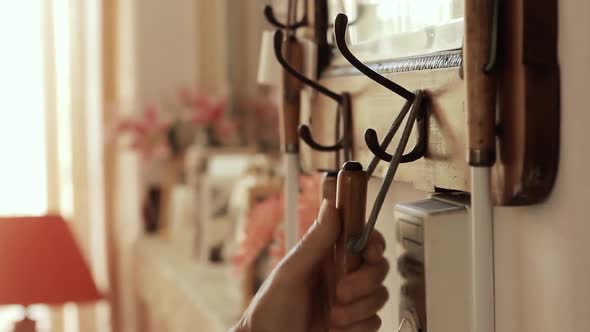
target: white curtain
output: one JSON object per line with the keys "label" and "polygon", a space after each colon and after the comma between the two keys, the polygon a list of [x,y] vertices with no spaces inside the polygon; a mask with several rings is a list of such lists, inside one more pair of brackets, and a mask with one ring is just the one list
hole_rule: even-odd
{"label": "white curtain", "polygon": [[[98,286],[102,291],[108,292],[105,238],[102,118],[101,29],[101,0],[0,0],[0,39],[2,50],[0,58],[0,100],[3,106],[0,110],[0,147],[3,162],[0,168],[0,214],[9,215],[38,214],[58,212],[67,218],[92,269]],[[41,331],[47,331],[50,323],[52,332],[110,332],[108,301],[102,301],[95,305],[84,306],[68,305],[62,308],[52,308],[49,315],[43,315],[43,309],[37,310]],[[0,332],[7,327],[3,323],[19,314],[14,308],[6,312],[6,320],[0,314]]]}

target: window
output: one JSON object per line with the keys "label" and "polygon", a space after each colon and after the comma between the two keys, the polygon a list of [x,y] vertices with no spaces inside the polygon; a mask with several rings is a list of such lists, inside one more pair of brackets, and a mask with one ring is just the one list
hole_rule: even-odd
{"label": "window", "polygon": [[47,210],[47,190],[45,154],[45,130],[44,111],[42,26],[41,1],[12,1],[1,4],[0,14],[0,40],[2,44],[0,67],[0,108],[0,149],[2,162],[0,168],[0,215],[41,214]]}
{"label": "window", "polygon": [[355,54],[365,61],[371,61],[403,57],[407,57],[457,49],[461,48],[463,36],[463,23],[464,1],[460,0],[330,0],[330,22],[334,19],[337,13],[342,12],[348,15],[350,25],[348,31],[349,42]]}
{"label": "window", "polygon": [[[5,1],[0,4],[0,41],[1,45],[0,70],[0,146],[0,215],[36,215],[46,213],[48,205],[47,194],[47,173],[45,141],[44,58],[43,35],[43,8],[42,1]],[[0,332],[11,331],[13,323],[23,317],[23,308],[19,306],[0,306]],[[44,306],[33,306],[30,310],[30,314],[37,322],[39,331],[49,331],[49,310]]]}

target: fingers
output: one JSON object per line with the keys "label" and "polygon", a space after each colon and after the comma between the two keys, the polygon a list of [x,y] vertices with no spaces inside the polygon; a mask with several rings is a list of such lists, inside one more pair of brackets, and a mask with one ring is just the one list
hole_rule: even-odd
{"label": "fingers", "polygon": [[375,264],[379,262],[383,256],[386,245],[385,240],[382,234],[376,230],[372,230],[371,234],[367,243],[366,247],[363,252],[363,257],[366,263]]}
{"label": "fingers", "polygon": [[291,250],[281,265],[280,269],[297,279],[302,280],[314,272],[318,265],[333,248],[333,246],[337,239],[340,231],[340,225],[339,216],[333,201],[324,200],[322,204],[316,221],[303,238],[292,251]]}
{"label": "fingers", "polygon": [[360,269],[346,276],[338,282],[336,293],[338,302],[343,304],[350,303],[361,298],[368,296],[380,288],[390,268],[388,261],[384,258],[381,258],[380,262],[373,265],[364,264]]}
{"label": "fingers", "polygon": [[387,289],[382,285],[379,289],[372,294],[355,302],[345,305],[337,305],[332,308],[330,316],[330,319],[332,326],[345,327],[368,319],[375,315],[385,304],[389,297]]}
{"label": "fingers", "polygon": [[381,326],[382,322],[380,318],[376,314],[370,318],[366,320],[353,324],[353,325],[341,328],[330,328],[329,332],[377,332]]}

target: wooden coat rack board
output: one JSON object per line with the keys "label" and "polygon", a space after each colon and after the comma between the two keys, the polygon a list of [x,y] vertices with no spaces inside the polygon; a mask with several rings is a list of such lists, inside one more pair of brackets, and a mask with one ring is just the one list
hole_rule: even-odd
{"label": "wooden coat rack board", "polygon": [[[437,96],[432,98],[454,112],[445,112],[443,108],[431,110],[433,115],[428,122],[428,141],[427,156],[415,162],[400,165],[396,177],[398,181],[413,182],[417,188],[433,192],[435,187],[448,188],[467,191],[469,187],[468,176],[468,168],[464,160],[465,149],[462,143],[465,134],[464,115],[462,110],[463,94],[463,84],[459,76],[459,68],[449,68],[433,71],[428,70],[385,75],[410,90],[421,88],[429,89]],[[364,133],[367,128],[374,128],[381,138],[406,101],[361,75],[325,77],[337,73],[339,68],[327,72],[321,83],[337,91],[348,91],[352,98],[353,158],[367,166],[373,156],[364,143]],[[303,109],[301,123],[308,123],[318,141],[326,144],[334,142],[336,114],[334,102],[318,93],[310,100],[312,107]],[[303,168],[307,171],[335,168],[335,154],[313,151],[302,143],[301,147]],[[388,164],[381,162],[373,175],[383,177]],[[414,135],[408,145],[410,150],[416,139]],[[454,54],[455,58],[460,59],[458,54]],[[397,142],[397,134],[393,142]]]}
{"label": "wooden coat rack board", "polygon": [[[548,197],[555,181],[559,156],[559,70],[557,62],[557,0],[515,0],[502,2],[499,29],[499,105],[497,140],[498,156],[493,171],[493,183],[494,197],[497,205],[523,205],[539,203]],[[465,157],[466,117],[464,107],[466,82],[460,77],[461,54],[458,50],[407,59],[398,59],[372,64],[385,76],[410,90],[427,89],[429,98],[427,149],[425,157],[412,163],[400,165],[395,180],[412,183],[416,188],[432,192],[437,188],[469,191],[469,168]],[[320,83],[336,92],[349,92],[352,97],[353,158],[366,166],[373,156],[365,145],[364,132],[367,128],[374,128],[381,138],[405,102],[403,99],[380,86],[350,67],[329,66],[322,73]],[[313,133],[319,143],[332,144],[335,140],[336,104],[322,95],[304,90],[302,97],[301,124],[309,124]],[[335,169],[335,153],[315,152],[301,142],[301,160],[303,171],[312,172],[318,169]],[[386,164],[382,163],[373,175],[380,177],[384,175]],[[394,72],[398,68],[403,68],[404,72]],[[415,136],[407,146],[413,146]],[[396,143],[395,137],[389,152]]]}

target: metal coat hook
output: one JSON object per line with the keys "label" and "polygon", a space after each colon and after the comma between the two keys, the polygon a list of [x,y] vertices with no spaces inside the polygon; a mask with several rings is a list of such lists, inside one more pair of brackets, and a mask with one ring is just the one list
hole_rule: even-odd
{"label": "metal coat hook", "polygon": [[280,22],[279,22],[274,13],[274,11],[271,5],[267,5],[264,9],[264,15],[269,23],[275,27],[281,29],[290,30],[294,30],[307,24],[307,14],[305,14],[303,18],[301,20],[290,25],[284,24]]}
{"label": "metal coat hook", "polygon": [[[351,109],[350,105],[351,101],[350,96],[347,92],[342,95],[342,102],[338,105],[339,111],[338,109],[339,118],[341,118],[343,123],[343,133],[335,144],[326,146],[318,143],[312,136],[310,127],[306,125],[300,125],[299,132],[301,139],[313,149],[318,151],[329,152],[334,152],[339,150],[343,150],[345,160],[351,160],[352,156],[351,150],[352,146],[352,141],[350,136],[351,128]],[[339,131],[338,129],[339,125],[337,120],[337,136]],[[340,161],[337,159],[337,165],[340,165]]]}
{"label": "metal coat hook", "polygon": [[334,29],[336,44],[339,50],[346,59],[350,63],[361,72],[365,75],[384,87],[388,89],[409,101],[413,101],[415,97],[415,94],[396,83],[386,78],[370,68],[354,56],[349,49],[346,43],[346,34],[348,23],[348,18],[345,14],[341,13],[335,18]]}
{"label": "metal coat hook", "polygon": [[[406,104],[388,131],[383,141],[380,144],[375,129],[367,129],[364,136],[366,144],[370,151],[379,159],[390,163],[393,159],[395,157],[385,151],[385,150],[392,140],[400,125],[403,117],[404,117],[412,103],[406,101]],[[426,141],[427,131],[426,110],[422,91],[417,91],[416,95],[420,94],[420,98],[415,98],[413,105],[417,109],[418,115],[416,121],[418,130],[416,143],[412,151],[402,156],[400,163],[407,163],[415,161],[423,157],[426,151]]]}
{"label": "metal coat hook", "polygon": [[[344,57],[356,68],[362,73],[384,87],[397,94],[407,100],[406,104],[390,128],[383,142],[379,143],[376,133],[373,129],[368,129],[365,133],[365,140],[368,147],[371,151],[378,159],[372,161],[368,169],[372,174],[379,160],[383,160],[389,162],[393,161],[393,156],[385,152],[385,148],[389,145],[406,114],[416,99],[416,94],[408,90],[378,73],[370,68],[354,56],[350,51],[346,42],[346,34],[348,23],[348,18],[345,14],[339,13],[336,18],[334,25],[335,38],[337,46]],[[419,159],[424,155],[426,148],[426,119],[425,112],[422,112],[422,102],[417,108],[419,113],[417,119],[419,129],[417,142],[411,152],[401,157],[400,162],[405,163],[412,162]]]}
{"label": "metal coat hook", "polygon": [[500,0],[493,0],[493,17],[491,22],[490,31],[490,52],[488,57],[488,61],[483,69],[485,73],[490,74],[495,68],[497,64],[498,47],[499,37],[500,2]]}
{"label": "metal coat hook", "polygon": [[[414,125],[421,111],[423,93],[420,92],[416,94],[415,102],[411,103],[411,108],[403,132],[396,150],[390,163],[388,169],[376,198],[369,217],[361,235],[359,237],[353,238],[347,243],[348,250],[354,254],[358,254],[363,250],[374,227],[390,186],[392,183],[406,147]],[[401,119],[397,126],[401,126]],[[370,173],[367,170],[368,175],[373,172],[374,168]],[[403,117],[398,116],[398,119]]]}
{"label": "metal coat hook", "polygon": [[[357,15],[353,20],[348,22],[348,26],[355,26],[359,21],[364,13],[364,10],[363,10],[359,8],[358,14]],[[334,28],[335,24],[334,23],[330,23],[330,28]]]}
{"label": "metal coat hook", "polygon": [[[344,98],[343,94],[337,93],[323,86],[317,82],[308,78],[302,74],[290,65],[285,58],[282,53],[282,48],[284,37],[284,33],[280,30],[276,30],[274,37],[274,50],[276,57],[278,61],[285,70],[291,75],[297,78],[298,80],[324,95],[336,101],[339,105],[342,104]],[[287,38],[295,38],[293,35]]]}
{"label": "metal coat hook", "polygon": [[[350,96],[345,93],[337,93],[327,88],[302,74],[290,65],[283,55],[282,50],[284,35],[281,30],[276,30],[274,37],[274,50],[277,59],[285,71],[313,89],[333,100],[338,104],[339,117],[343,120],[344,133],[335,144],[329,145],[323,145],[319,143],[314,139],[309,126],[303,124],[299,128],[299,134],[302,140],[314,150],[326,152],[332,152],[344,149],[345,159],[349,160],[351,156],[350,149],[351,144],[349,136],[351,116],[350,111]],[[293,35],[287,38],[295,38]]]}

